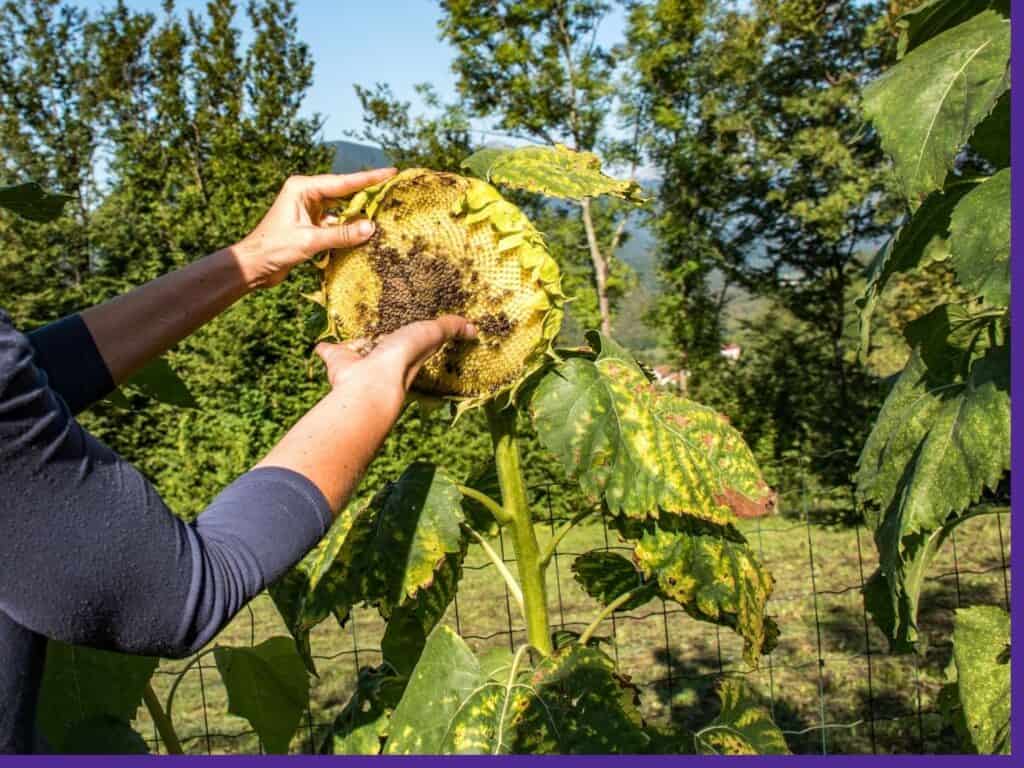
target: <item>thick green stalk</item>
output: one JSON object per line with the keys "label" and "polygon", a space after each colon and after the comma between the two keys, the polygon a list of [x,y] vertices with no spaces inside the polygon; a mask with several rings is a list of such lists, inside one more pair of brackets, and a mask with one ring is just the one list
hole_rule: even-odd
{"label": "thick green stalk", "polygon": [[494,446],[495,457],[504,510],[509,519],[525,607],[529,643],[543,655],[550,655],[552,651],[544,568],[529,507],[526,488],[521,468],[516,431],[517,412],[513,406],[501,409],[492,403],[485,407]]}

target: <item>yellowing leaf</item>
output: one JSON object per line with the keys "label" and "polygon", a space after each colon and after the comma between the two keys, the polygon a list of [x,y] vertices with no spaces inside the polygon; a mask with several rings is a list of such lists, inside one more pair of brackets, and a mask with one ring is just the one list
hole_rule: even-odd
{"label": "yellowing leaf", "polygon": [[638,184],[631,180],[618,180],[603,174],[599,157],[589,152],[574,151],[560,144],[553,146],[529,146],[511,149],[484,148],[463,161],[462,165],[480,178],[498,185],[511,187],[549,196],[580,201],[586,198],[608,195],[643,203],[645,199]]}
{"label": "yellowing leaf", "polygon": [[746,544],[710,534],[655,529],[644,534],[636,546],[635,556],[645,577],[656,581],[662,596],[679,603],[693,618],[729,626],[744,639],[744,659],[752,666],[756,666],[760,655],[769,651],[775,644],[778,630],[773,620],[765,615],[766,606],[774,585],[771,575],[762,567]]}
{"label": "yellowing leaf", "polygon": [[755,700],[745,685],[741,681],[724,678],[718,682],[717,691],[723,708],[713,722],[695,734],[695,743],[698,754],[739,755],[791,754],[782,733],[772,720],[768,709]]}
{"label": "yellowing leaf", "polygon": [[530,408],[541,442],[560,459],[569,474],[575,476],[586,493],[603,499],[611,513],[639,520],[654,519],[663,513],[691,516],[726,525],[738,516],[754,516],[770,512],[776,498],[764,482],[751,452],[724,417],[693,402],[656,389],[628,353],[616,343],[594,332],[587,336],[597,353],[594,361],[579,356],[567,359],[543,376],[532,395]]}

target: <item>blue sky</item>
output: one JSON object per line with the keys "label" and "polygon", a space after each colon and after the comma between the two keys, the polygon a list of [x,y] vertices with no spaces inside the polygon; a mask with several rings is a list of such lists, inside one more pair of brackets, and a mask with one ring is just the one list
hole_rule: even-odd
{"label": "blue sky", "polygon": [[[297,0],[297,16],[300,37],[310,46],[316,64],[314,84],[307,96],[305,107],[308,113],[319,113],[325,118],[324,139],[344,138],[344,130],[361,128],[361,113],[352,85],[387,82],[399,98],[416,102],[413,86],[420,82],[431,82],[443,97],[453,97],[456,82],[449,68],[453,53],[450,47],[438,40],[437,22],[440,14],[436,0]],[[603,42],[613,42],[622,30],[622,16],[615,13],[603,24],[601,37]],[[160,13],[161,0],[126,0],[130,8]],[[202,10],[205,0],[176,0],[179,10]],[[106,0],[79,0],[80,4],[90,9],[98,9],[110,5]],[[240,12],[237,21],[239,27],[245,29],[244,13]],[[239,0],[240,9],[244,9],[245,0]]]}

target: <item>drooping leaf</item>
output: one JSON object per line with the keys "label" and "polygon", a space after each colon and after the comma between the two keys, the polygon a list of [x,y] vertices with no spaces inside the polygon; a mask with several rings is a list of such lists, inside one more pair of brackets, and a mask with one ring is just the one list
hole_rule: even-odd
{"label": "drooping leaf", "polygon": [[950,225],[952,264],[960,283],[975,295],[981,296],[987,304],[997,307],[1009,306],[1010,206],[1010,169],[1006,168],[966,195],[953,212]]}
{"label": "drooping leaf", "polygon": [[993,606],[976,606],[957,610],[953,635],[953,651],[957,672],[959,697],[967,727],[973,746],[979,754],[1010,754],[1010,720],[1011,682],[1009,658],[1010,640],[1010,617],[1004,610]]}
{"label": "drooping leaf", "polygon": [[110,755],[115,754],[149,754],[149,749],[144,739],[125,720],[106,714],[79,721],[69,729],[63,745],[63,752],[70,754]]}
{"label": "drooping leaf", "polygon": [[384,668],[364,668],[359,670],[356,688],[346,706],[334,721],[318,752],[322,754],[345,755],[379,755],[390,728],[390,718],[404,691],[406,679],[396,675]]}
{"label": "drooping leaf", "polygon": [[910,51],[939,34],[966,21],[981,10],[990,7],[1000,9],[1005,8],[1008,17],[1008,0],[972,0],[968,2],[961,0],[929,0],[902,15],[896,23],[901,32],[898,47],[898,55],[901,59]]}
{"label": "drooping leaf", "polygon": [[941,527],[932,531],[908,535],[899,540],[877,539],[881,564],[864,585],[864,606],[888,639],[891,653],[910,653],[916,650],[919,637],[917,618],[921,592],[933,559],[953,529],[966,518],[954,517]]}
{"label": "drooping leaf", "polygon": [[385,661],[402,676],[410,675],[418,660],[430,633],[443,617],[454,597],[462,574],[463,552],[445,556],[442,564],[436,570],[433,582],[393,609],[388,619],[388,624],[381,642],[381,650]]}
{"label": "drooping leaf", "polygon": [[946,536],[962,519],[963,512],[980,497],[985,488],[993,488],[1009,467],[1009,432],[1008,359],[1006,347],[996,347],[974,362],[966,379],[932,378],[917,349],[890,393],[863,450],[855,479],[859,497],[879,551],[879,570],[865,589],[866,606],[898,652],[912,650],[917,640],[917,609],[919,596],[929,564]]}
{"label": "drooping leaf", "polygon": [[229,712],[246,719],[261,738],[268,752],[282,754],[287,753],[289,745],[309,702],[309,680],[305,664],[297,652],[291,639],[284,637],[273,637],[254,647],[217,647],[214,651],[216,663],[227,692]]}
{"label": "drooping leaf", "polygon": [[48,645],[37,715],[41,731],[54,750],[63,751],[70,736],[81,722],[98,718],[110,718],[125,722],[133,720],[142,701],[143,692],[158,664],[157,658],[128,655],[74,646],[51,640]]}
{"label": "drooping leaf", "polygon": [[981,157],[998,169],[1010,167],[1010,120],[1011,90],[1001,96],[991,114],[981,122],[970,139],[970,145]]}
{"label": "drooping leaf", "polygon": [[393,609],[433,583],[436,571],[449,555],[462,555],[466,541],[460,525],[465,521],[461,506],[461,495],[453,482],[432,464],[418,462],[409,466],[396,482],[391,483],[374,497],[365,513],[357,517],[340,555],[346,566],[348,577],[360,599],[379,606],[386,619]]}
{"label": "drooping leaf", "polygon": [[361,510],[345,510],[322,543],[270,591],[307,664],[312,670],[308,642],[308,631],[332,614],[344,625],[352,608],[360,604],[375,605],[386,619],[395,618],[397,628],[386,633],[386,647],[396,668],[409,669],[415,664],[415,653],[453,596],[467,542],[460,527],[464,519],[460,504],[461,495],[453,482],[431,464],[415,463],[395,482],[388,485]]}
{"label": "drooping leaf", "polygon": [[1010,44],[1009,21],[994,11],[985,11],[921,44],[864,90],[864,110],[880,133],[883,147],[893,159],[906,196],[915,208],[932,191],[941,189],[959,151],[968,141],[976,128],[992,111],[1000,97],[1009,88],[1008,67]]}
{"label": "drooping leaf", "polygon": [[198,405],[185,383],[174,370],[166,359],[160,357],[145,366],[124,383],[124,386],[135,388],[147,396],[159,402],[185,408],[197,408]]}
{"label": "drooping leaf", "polygon": [[578,356],[559,363],[540,380],[530,400],[530,409],[541,443],[559,458],[569,474],[576,477],[585,493],[604,499],[610,513],[638,519],[657,518],[660,512],[693,516],[725,525],[736,517],[764,514],[773,509],[775,496],[763,481],[752,454],[737,431],[721,415],[696,403],[656,389],[623,347],[593,331],[587,337],[598,356],[592,361]]}
{"label": "drooping leaf", "polygon": [[868,504],[867,517],[881,539],[896,543],[911,534],[932,531],[942,526],[950,514],[960,512],[979,499],[984,488],[994,488],[1009,467],[1009,438],[1008,349],[1002,347],[990,349],[983,358],[974,363],[966,383],[931,380],[920,353],[917,349],[885,402],[860,457],[856,480],[858,496]]}
{"label": "drooping leaf", "polygon": [[860,309],[861,348],[865,351],[869,348],[871,319],[878,300],[888,282],[894,274],[912,271],[935,261],[942,261],[949,257],[949,248],[948,244],[950,217],[958,202],[977,185],[975,180],[961,180],[943,190],[929,195],[911,218],[902,225],[877,252],[867,269],[864,293],[858,301]]}
{"label": "drooping leaf", "polygon": [[678,603],[694,618],[728,626],[744,639],[744,659],[752,666],[756,666],[760,655],[774,648],[778,633],[775,623],[764,612],[774,585],[772,577],[757,560],[748,545],[714,535],[655,529],[646,533],[636,546],[635,556],[645,577],[656,581],[662,596]]}
{"label": "drooping leaf", "polygon": [[[578,556],[572,564],[572,570],[576,579],[588,594],[606,605],[627,592],[634,590],[639,590],[636,595],[628,600],[615,610],[621,611],[632,610],[649,601],[655,594],[654,585],[646,583],[644,577],[630,561],[621,555],[611,552],[596,550]],[[646,585],[648,589],[640,589]]]}
{"label": "drooping leaf", "polygon": [[772,720],[769,711],[751,693],[745,684],[738,680],[723,678],[718,682],[717,690],[722,706],[720,713],[710,724],[694,735],[696,750],[699,754],[742,755],[791,754],[781,731]]}
{"label": "drooping leaf", "polygon": [[560,144],[553,146],[530,146],[506,149],[487,148],[479,151],[462,162],[462,166],[478,177],[494,184],[576,201],[605,194],[637,202],[643,202],[645,198],[638,184],[631,180],[617,180],[602,173],[600,159],[592,153],[574,151]]}
{"label": "drooping leaf", "polygon": [[336,604],[342,603],[346,612],[350,606],[352,598],[339,583],[345,581],[334,567],[335,561],[359,512],[350,507],[344,510],[333,523],[326,536],[292,569],[267,589],[295,642],[297,650],[310,673],[317,674],[310,647],[309,631],[330,616]]}
{"label": "drooping leaf", "polygon": [[0,208],[5,208],[28,220],[41,223],[50,221],[60,216],[66,203],[71,200],[71,196],[59,193],[52,193],[45,190],[35,181],[21,184],[8,186],[0,186]]}

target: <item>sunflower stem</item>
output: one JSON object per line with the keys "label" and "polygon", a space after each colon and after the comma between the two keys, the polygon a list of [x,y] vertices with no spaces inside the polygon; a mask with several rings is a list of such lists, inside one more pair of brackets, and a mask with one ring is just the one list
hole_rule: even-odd
{"label": "sunflower stem", "polygon": [[485,407],[492,438],[503,507],[509,519],[523,596],[529,644],[546,657],[553,652],[546,593],[545,570],[542,564],[540,551],[528,503],[527,493],[521,467],[516,428],[517,412],[514,407],[501,408],[492,402]]}

